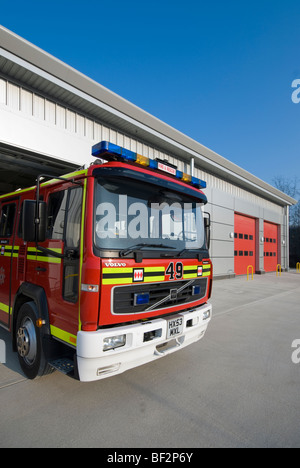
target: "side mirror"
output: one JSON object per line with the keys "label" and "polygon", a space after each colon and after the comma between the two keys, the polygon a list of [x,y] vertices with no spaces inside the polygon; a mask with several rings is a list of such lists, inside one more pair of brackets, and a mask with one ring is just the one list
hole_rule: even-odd
{"label": "side mirror", "polygon": [[42,201],[38,201],[38,217],[36,212],[37,210],[37,202],[34,200],[25,200],[23,204],[22,228],[23,236],[23,240],[29,242],[44,242],[46,238],[46,230],[47,210],[47,206],[46,202]]}
{"label": "side mirror", "polygon": [[210,241],[211,229],[210,231],[211,226],[211,222],[210,213],[206,212],[204,214],[204,224],[206,237],[207,243],[207,249],[211,248],[210,247]]}

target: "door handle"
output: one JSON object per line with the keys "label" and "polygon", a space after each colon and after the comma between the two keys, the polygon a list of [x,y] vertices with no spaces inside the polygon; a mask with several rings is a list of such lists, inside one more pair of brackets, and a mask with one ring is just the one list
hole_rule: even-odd
{"label": "door handle", "polygon": [[48,270],[46,268],[38,266],[37,268],[36,266],[36,271],[39,272],[45,272]]}

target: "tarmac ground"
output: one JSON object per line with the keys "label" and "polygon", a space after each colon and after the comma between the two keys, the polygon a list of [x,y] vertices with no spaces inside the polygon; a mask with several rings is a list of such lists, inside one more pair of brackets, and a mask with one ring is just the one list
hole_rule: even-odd
{"label": "tarmac ground", "polygon": [[16,354],[11,351],[10,334],[0,328],[0,344],[5,343],[6,362],[0,365],[0,447],[59,447],[150,448],[161,447],[178,449],[216,447],[300,447],[300,273],[291,271],[278,276],[274,273],[257,276],[252,280],[243,276],[214,282],[212,299],[213,317],[205,337],[197,343],[157,361],[101,381],[89,383],[81,383],[57,372],[32,381],[26,379],[20,368]]}

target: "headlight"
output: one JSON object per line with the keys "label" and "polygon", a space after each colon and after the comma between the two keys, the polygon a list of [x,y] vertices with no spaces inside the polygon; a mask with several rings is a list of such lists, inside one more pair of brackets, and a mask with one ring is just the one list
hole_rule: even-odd
{"label": "headlight", "polygon": [[125,345],[126,343],[126,336],[125,334],[123,335],[119,335],[105,338],[103,341],[103,351],[105,351],[121,347]]}
{"label": "headlight", "polygon": [[210,315],[210,310],[208,310],[204,312],[203,315],[203,320],[205,320],[209,319],[211,314]]}

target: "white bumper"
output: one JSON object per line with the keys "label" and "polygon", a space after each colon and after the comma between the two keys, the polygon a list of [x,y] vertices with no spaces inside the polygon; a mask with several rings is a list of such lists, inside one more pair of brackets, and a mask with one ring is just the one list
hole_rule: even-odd
{"label": "white bumper", "polygon": [[[204,335],[211,317],[211,304],[208,303],[190,311],[178,313],[174,316],[151,320],[146,322],[107,329],[102,329],[95,332],[89,332],[79,331],[77,337],[77,360],[79,379],[86,382],[91,381],[98,380],[121,373],[127,370],[152,361],[185,347],[201,339]],[[104,343],[104,339],[113,336],[126,334],[126,342],[124,346],[106,351],[103,351]],[[172,338],[167,338],[169,320],[172,319],[182,318],[183,326],[181,333]]]}

